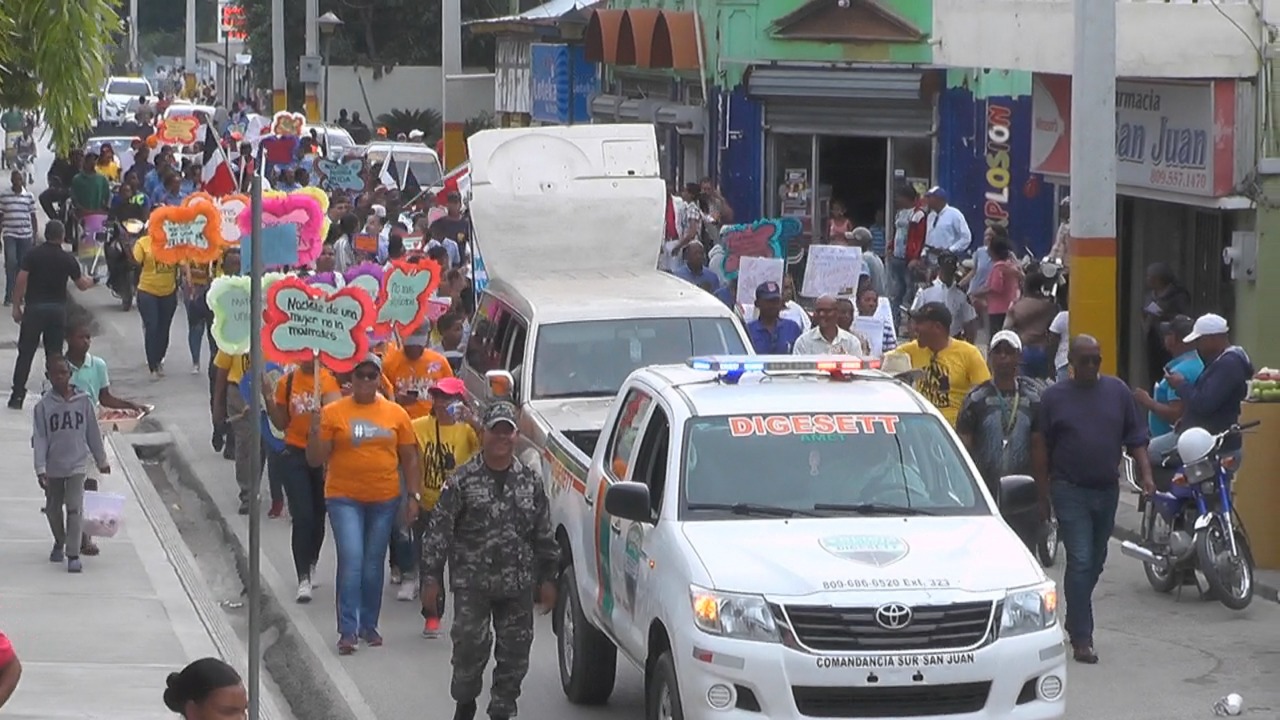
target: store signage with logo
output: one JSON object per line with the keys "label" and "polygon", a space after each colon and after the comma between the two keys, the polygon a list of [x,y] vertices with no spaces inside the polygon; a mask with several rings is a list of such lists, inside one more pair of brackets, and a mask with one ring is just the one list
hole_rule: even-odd
{"label": "store signage with logo", "polygon": [[576,45],[534,43],[531,47],[531,119],[541,122],[563,124],[590,122],[590,98],[599,91],[598,76],[595,64],[586,59],[584,46]]}
{"label": "store signage with logo", "polygon": [[[1116,88],[1116,185],[1219,198],[1233,193],[1235,169],[1236,86],[1234,79],[1194,82],[1117,81]],[[1036,75],[1033,82],[1033,120],[1031,164],[1033,172],[1070,176],[1071,114],[1071,85],[1069,76]]]}
{"label": "store signage with logo", "polygon": [[246,20],[243,8],[238,3],[225,0],[218,0],[218,14],[219,20],[217,42],[222,43],[228,40],[236,42],[241,42],[247,39],[247,33],[245,29]]}
{"label": "store signage with logo", "polygon": [[987,188],[984,198],[983,211],[986,227],[998,226],[1007,228],[1009,223],[1009,205],[1012,176],[1010,157],[1013,109],[1011,105],[1002,103],[999,98],[989,98],[987,105],[986,134],[986,169],[985,177]]}

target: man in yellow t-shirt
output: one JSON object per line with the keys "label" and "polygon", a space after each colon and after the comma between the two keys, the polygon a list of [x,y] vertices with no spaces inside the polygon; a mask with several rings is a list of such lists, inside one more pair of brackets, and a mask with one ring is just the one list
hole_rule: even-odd
{"label": "man in yellow t-shirt", "polygon": [[972,388],[991,379],[989,369],[979,350],[971,344],[951,337],[951,313],[943,303],[926,303],[911,313],[917,339],[901,346],[895,351],[910,358],[912,368],[922,373],[915,383],[915,388],[941,412],[950,424],[954,427],[964,399]]}
{"label": "man in yellow t-shirt", "polygon": [[[420,514],[414,526],[415,557],[421,557],[422,535],[425,531],[429,516],[439,498],[445,481],[456,470],[481,450],[477,419],[465,399],[466,395],[465,385],[460,379],[451,377],[442,379],[429,390],[432,402],[431,414],[413,420],[413,427],[421,453],[422,481],[419,500]],[[427,637],[438,637],[440,630],[440,622],[444,609],[444,592],[440,591],[435,607],[423,607],[424,623],[423,635]],[[444,588],[442,573],[436,580],[438,587]]]}

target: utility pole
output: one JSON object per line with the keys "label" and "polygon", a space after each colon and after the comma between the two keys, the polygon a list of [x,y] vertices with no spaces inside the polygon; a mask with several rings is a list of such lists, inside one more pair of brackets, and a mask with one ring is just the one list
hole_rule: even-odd
{"label": "utility pole", "polygon": [[136,73],[141,74],[141,69],[139,60],[138,39],[138,0],[130,0],[129,5],[129,49],[130,73]]}
{"label": "utility pole", "polygon": [[197,59],[196,52],[196,0],[186,0],[185,29],[184,80],[184,91],[189,92],[194,88],[196,75],[195,75]]}
{"label": "utility pole", "polygon": [[[318,28],[318,8],[319,0],[306,0],[305,7],[305,55],[309,58],[313,58],[319,55]],[[314,123],[322,120],[320,115],[317,97],[317,84],[313,78],[307,78],[305,85],[305,113],[309,121]]]}
{"label": "utility pole", "polygon": [[283,0],[271,0],[272,79],[273,97],[273,112],[288,111],[284,33],[284,5]]}
{"label": "utility pole", "polygon": [[1071,106],[1070,151],[1070,219],[1071,253],[1069,307],[1070,335],[1087,334],[1097,338],[1102,350],[1103,372],[1114,375],[1117,371],[1118,339],[1117,323],[1118,307],[1116,216],[1115,98],[1116,72],[1116,0],[1074,0],[1074,49]]}
{"label": "utility pole", "polygon": [[465,149],[462,131],[465,124],[465,118],[454,117],[458,113],[457,106],[449,103],[449,90],[452,77],[460,76],[462,71],[461,50],[461,0],[443,0],[442,9],[442,122],[445,156],[442,160],[443,167],[448,170],[464,161]]}

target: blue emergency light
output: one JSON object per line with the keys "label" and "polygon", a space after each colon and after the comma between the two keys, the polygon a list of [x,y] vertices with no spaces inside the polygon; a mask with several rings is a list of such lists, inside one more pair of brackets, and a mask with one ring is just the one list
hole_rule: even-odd
{"label": "blue emergency light", "polygon": [[853,372],[878,369],[882,366],[879,360],[867,360],[836,355],[827,356],[747,355],[714,355],[689,358],[687,362],[689,368],[720,373],[722,381],[735,384],[745,372],[826,372],[833,376],[839,376]]}

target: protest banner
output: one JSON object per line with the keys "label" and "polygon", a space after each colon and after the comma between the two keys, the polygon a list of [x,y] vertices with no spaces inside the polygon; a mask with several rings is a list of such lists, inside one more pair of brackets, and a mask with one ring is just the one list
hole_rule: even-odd
{"label": "protest banner", "polygon": [[[295,264],[310,264],[320,255],[323,245],[326,216],[322,205],[313,194],[300,192],[290,193],[264,193],[263,199],[262,218],[264,233],[263,252],[277,252],[268,248],[272,242],[295,242],[297,257]],[[242,213],[238,219],[242,241],[252,234],[252,213]],[[268,234],[265,229],[284,224],[296,225],[296,241],[290,240],[290,235],[281,232]]]}
{"label": "protest banner", "polygon": [[[247,275],[218,277],[213,280],[206,295],[206,301],[213,314],[211,333],[218,348],[231,355],[248,352],[250,348],[251,326],[250,306],[251,292],[251,278]],[[266,273],[261,281],[264,293],[276,282],[288,276],[281,273]]]}
{"label": "protest banner", "polygon": [[763,219],[749,224],[727,225],[721,229],[720,243],[725,250],[721,260],[721,273],[726,279],[731,280],[737,277],[742,257],[785,258],[789,241],[800,234],[802,226],[798,219],[790,217],[785,218]]}
{"label": "protest banner", "polygon": [[754,305],[756,289],[759,285],[766,282],[776,282],[781,287],[785,270],[785,260],[781,258],[753,257],[744,257],[740,259],[737,290],[735,299],[736,303],[743,305]]}
{"label": "protest banner", "polygon": [[320,158],[316,163],[316,168],[321,177],[322,185],[332,191],[348,191],[359,192],[365,188],[365,179],[363,175],[364,163],[363,159],[357,158],[346,159],[339,162],[324,158]]}
{"label": "protest banner", "polygon": [[369,332],[376,316],[373,302],[364,293],[349,287],[328,294],[294,276],[272,284],[265,306],[265,323],[262,334],[264,352],[268,359],[282,363],[299,363],[317,359],[333,372],[348,372],[361,362],[369,351]]}
{"label": "protest banner", "polygon": [[200,264],[213,262],[221,256],[224,246],[220,230],[221,216],[218,210],[209,203],[183,206],[162,206],[152,211],[149,217],[148,232],[152,242],[152,252],[158,262],[175,265],[185,262]]}
{"label": "protest banner", "polygon": [[221,218],[220,230],[222,238],[227,245],[239,245],[242,233],[239,221],[240,215],[248,213],[251,203],[250,198],[244,195],[234,194],[216,198],[204,192],[198,191],[188,196],[183,201],[182,205],[191,205],[205,202],[213,204],[219,211]]}
{"label": "protest banner", "polygon": [[804,297],[819,297],[823,295],[833,295],[850,294],[856,291],[862,267],[862,250],[856,247],[827,245],[811,245],[808,250],[808,255],[801,292]]}
{"label": "protest banner", "polygon": [[421,258],[415,261],[394,260],[384,276],[378,300],[378,313],[375,326],[379,332],[386,334],[395,333],[405,335],[417,328],[424,320],[430,308],[429,300],[439,284],[441,277],[441,270],[438,264],[426,258]]}
{"label": "protest banner", "polygon": [[884,337],[885,323],[880,317],[873,316],[856,316],[854,322],[854,328],[868,340],[871,357],[879,359],[884,355]]}
{"label": "protest banner", "polygon": [[306,116],[299,113],[294,113],[287,111],[278,111],[273,117],[271,127],[271,134],[282,137],[288,136],[297,137],[303,135],[303,128],[306,123]]}
{"label": "protest banner", "polygon": [[159,121],[154,135],[157,143],[183,146],[193,144],[198,141],[200,124],[198,119],[191,115],[172,115]]}

